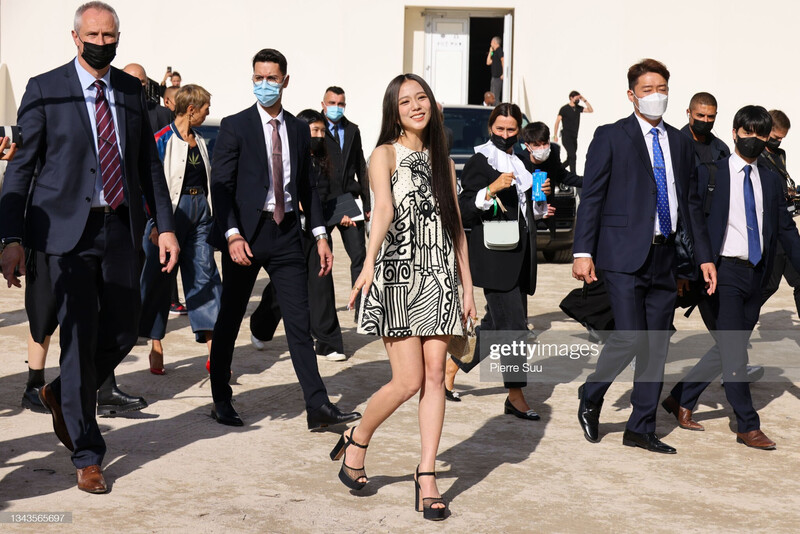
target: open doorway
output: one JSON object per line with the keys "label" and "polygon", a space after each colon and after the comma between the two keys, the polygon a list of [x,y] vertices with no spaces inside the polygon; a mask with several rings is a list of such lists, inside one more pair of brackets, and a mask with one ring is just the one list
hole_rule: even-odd
{"label": "open doorway", "polygon": [[[469,42],[468,95],[467,104],[482,105],[484,93],[490,89],[490,67],[486,65],[486,58],[492,37],[504,35],[504,17],[469,17]],[[505,43],[502,44],[503,50],[505,50]]]}

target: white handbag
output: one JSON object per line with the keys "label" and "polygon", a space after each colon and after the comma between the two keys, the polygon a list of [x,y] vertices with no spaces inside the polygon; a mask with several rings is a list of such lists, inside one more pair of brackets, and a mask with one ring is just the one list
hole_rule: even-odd
{"label": "white handbag", "polygon": [[[498,220],[494,221],[483,221],[484,245],[488,250],[513,250],[519,245],[519,220]],[[508,212],[498,197],[495,200],[503,213]],[[519,202],[518,204],[518,218],[519,216]]]}

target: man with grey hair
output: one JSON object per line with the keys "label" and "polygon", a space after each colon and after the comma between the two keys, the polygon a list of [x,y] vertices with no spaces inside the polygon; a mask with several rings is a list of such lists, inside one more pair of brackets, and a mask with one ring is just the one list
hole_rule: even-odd
{"label": "man with grey hair", "polygon": [[[180,251],[175,236],[170,198],[147,113],[140,81],[109,65],[114,58],[119,37],[119,21],[113,7],[101,2],[90,2],[77,9],[72,37],[77,49],[77,57],[65,65],[30,79],[19,108],[18,124],[25,133],[25,142],[9,165],[0,202],[0,266],[9,286],[21,287],[19,276],[26,274],[25,247],[42,254],[50,275],[60,329],[60,376],[40,389],[40,401],[52,415],[55,434],[71,452],[79,489],[95,494],[109,491],[100,466],[107,449],[94,415],[98,388],[136,343],[140,302],[138,253],[145,227],[143,197],[161,233],[157,239],[165,272],[174,269]],[[39,173],[33,188],[33,174],[38,165]]]}

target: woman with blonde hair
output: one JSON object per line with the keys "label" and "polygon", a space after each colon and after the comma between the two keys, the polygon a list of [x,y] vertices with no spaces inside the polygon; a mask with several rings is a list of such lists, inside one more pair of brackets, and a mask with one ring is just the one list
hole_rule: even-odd
{"label": "woman with blonde hair", "polygon": [[[163,165],[174,212],[176,237],[181,247],[179,264],[190,324],[198,342],[206,343],[210,353],[211,335],[218,315],[221,290],[221,281],[213,255],[213,248],[206,242],[212,223],[209,190],[210,165],[206,142],[195,128],[202,124],[209,113],[211,94],[199,85],[187,85],[180,88],[175,97],[176,118],[172,123],[155,134],[158,153]],[[153,340],[150,356],[150,372],[159,375],[164,375],[162,340],[166,332],[166,325],[170,304],[170,280],[177,276],[177,268],[170,273],[163,272],[156,243],[158,231],[152,218],[148,223],[144,238],[145,264],[141,277],[142,314],[140,322],[140,335]]]}

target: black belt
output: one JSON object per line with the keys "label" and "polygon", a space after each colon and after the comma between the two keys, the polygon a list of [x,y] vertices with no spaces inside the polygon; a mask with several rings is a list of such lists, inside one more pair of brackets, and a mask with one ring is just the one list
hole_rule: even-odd
{"label": "black belt", "polygon": [[201,195],[205,196],[206,192],[204,188],[202,187],[184,187],[182,191],[183,194],[194,195]]}
{"label": "black belt", "polygon": [[103,213],[105,214],[112,213],[115,211],[109,206],[102,206],[100,207],[94,207],[90,208],[90,213]]}
{"label": "black belt", "polygon": [[749,268],[755,268],[754,264],[748,260],[743,259],[736,257],[724,256],[720,256],[721,261],[734,264],[735,265],[742,265]]}
{"label": "black belt", "polygon": [[672,233],[668,236],[662,235],[664,234],[654,235],[651,242],[652,245],[673,245],[675,242],[675,233]]}
{"label": "black belt", "polygon": [[[295,216],[295,211],[284,212],[283,222],[294,220]],[[270,211],[262,211],[261,216],[262,219],[274,220],[274,213]]]}

